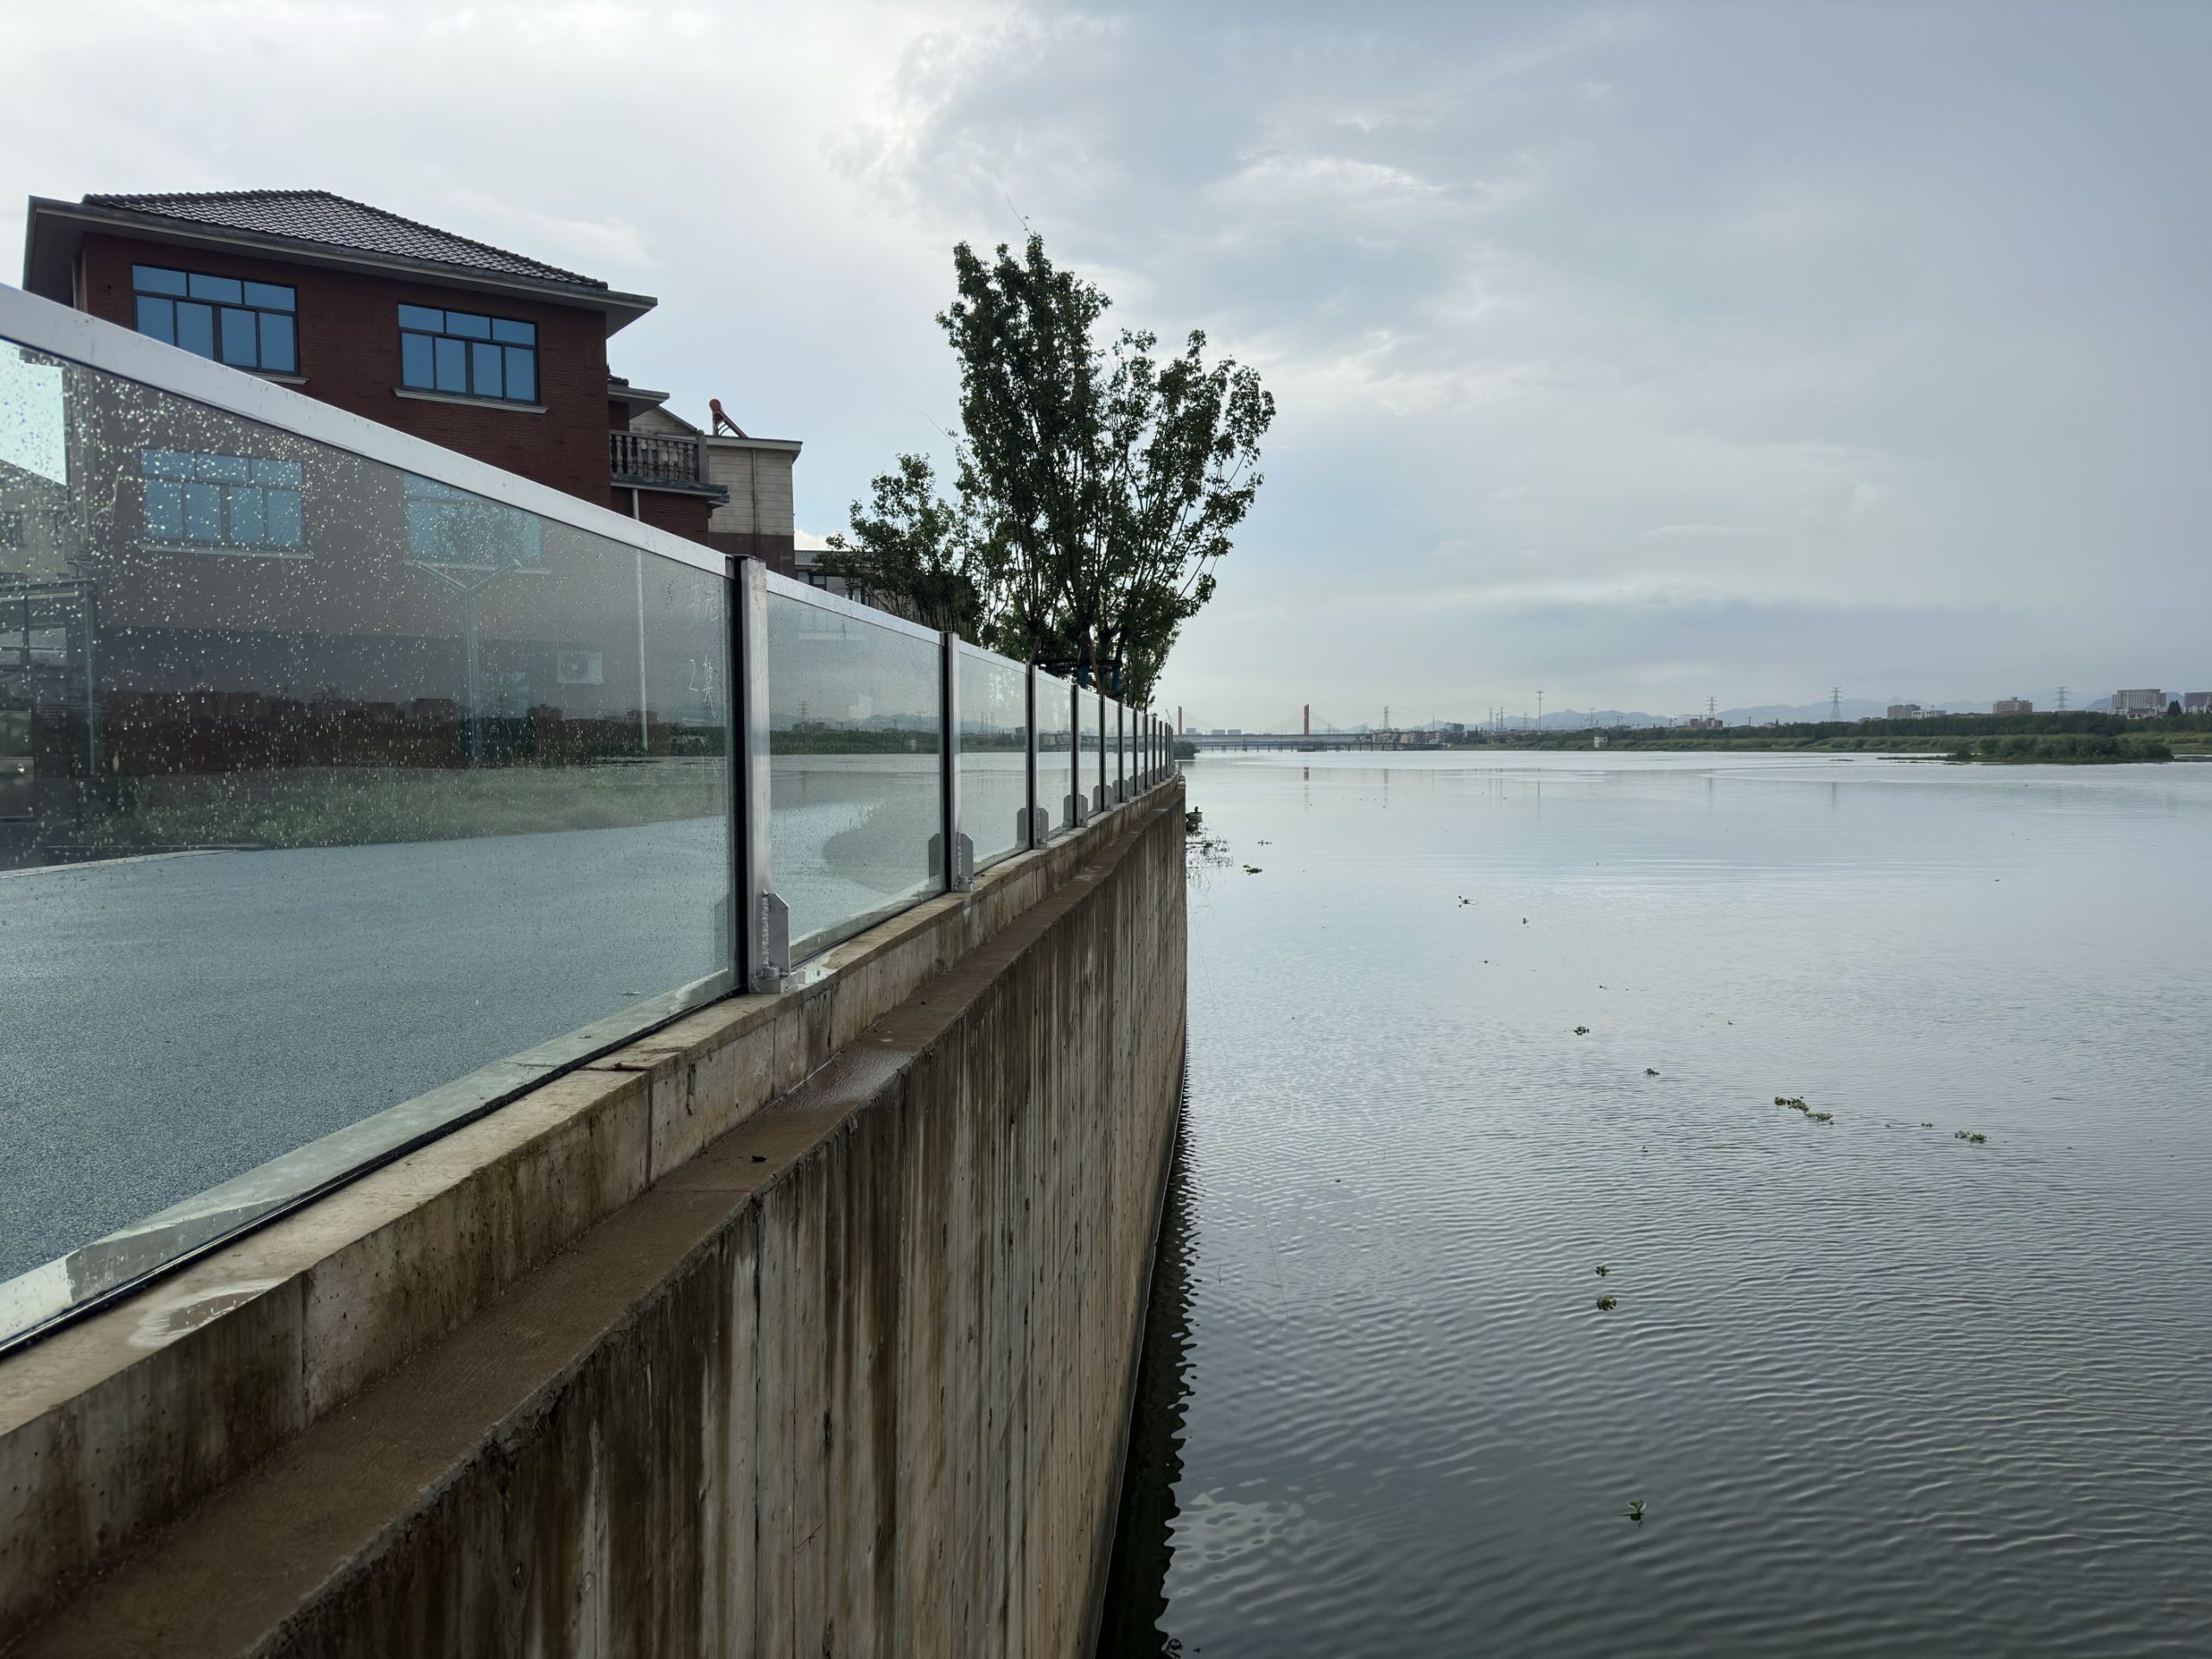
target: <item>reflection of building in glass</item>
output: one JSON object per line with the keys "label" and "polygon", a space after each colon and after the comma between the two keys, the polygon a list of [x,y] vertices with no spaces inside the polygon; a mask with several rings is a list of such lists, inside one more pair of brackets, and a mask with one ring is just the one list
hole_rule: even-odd
{"label": "reflection of building in glass", "polygon": [[302,531],[302,466],[296,461],[147,448],[141,453],[146,540],[154,545],[303,557]]}
{"label": "reflection of building in glass", "polygon": [[543,569],[542,524],[535,516],[412,474],[403,475],[410,556],[418,563],[462,570]]}
{"label": "reflection of building in glass", "polygon": [[[207,803],[334,768],[435,769],[724,753],[725,613],[719,576],[152,388],[11,346],[0,353],[0,512],[10,533],[0,548],[0,860],[20,858],[26,846],[99,849],[130,836],[188,842],[254,839],[253,818]],[[220,778],[248,783],[200,785],[192,814],[163,829],[147,810],[144,786]]]}

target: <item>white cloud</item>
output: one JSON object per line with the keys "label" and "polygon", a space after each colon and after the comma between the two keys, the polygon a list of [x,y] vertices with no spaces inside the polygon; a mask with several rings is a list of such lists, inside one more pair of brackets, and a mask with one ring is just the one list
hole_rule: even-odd
{"label": "white cloud", "polygon": [[1481,709],[1540,681],[1576,702],[1801,701],[1802,683],[1952,684],[1963,697],[2022,685],[2169,681],[2200,673],[2209,583],[2201,486],[2212,325],[2197,290],[2212,238],[2200,213],[2212,43],[2184,10],[1786,8],[1318,6],[1291,0],[1089,9],[1009,0],[839,0],[784,10],[523,0],[232,0],[219,31],[186,8],[95,3],[0,11],[13,95],[0,109],[0,240],[27,194],[315,183],[655,294],[661,308],[613,342],[615,365],[696,412],[715,394],[749,429],[802,438],[800,519],[827,531],[898,449],[945,450],[956,385],[933,315],[947,296],[950,243],[1018,238],[1026,222],[1116,296],[1116,317],[1174,336],[1193,325],[1264,372],[1281,406],[1260,505],[1169,674],[1220,722],[1249,723],[1300,700]]}

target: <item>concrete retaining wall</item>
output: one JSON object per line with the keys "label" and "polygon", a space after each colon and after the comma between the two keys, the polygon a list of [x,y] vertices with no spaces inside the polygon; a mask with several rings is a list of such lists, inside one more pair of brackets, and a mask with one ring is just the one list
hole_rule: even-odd
{"label": "concrete retaining wall", "polygon": [[806,983],[704,1011],[334,1197],[255,1237],[149,1294],[0,1366],[0,1618],[29,1654],[1058,1655],[1081,1651],[1106,1567],[1121,1441],[1159,1198],[1172,1136],[1185,1023],[1181,791],[1166,789],[831,954]]}

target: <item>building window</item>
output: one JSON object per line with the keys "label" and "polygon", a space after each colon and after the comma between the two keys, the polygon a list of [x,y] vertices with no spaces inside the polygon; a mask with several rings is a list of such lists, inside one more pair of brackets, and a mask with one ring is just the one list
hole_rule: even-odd
{"label": "building window", "polygon": [[398,307],[402,353],[402,385],[406,388],[497,401],[534,404],[537,401],[537,366],[534,324],[465,312],[403,304]]}
{"label": "building window", "polygon": [[295,461],[147,448],[142,452],[146,537],[150,543],[205,550],[303,556],[302,521],[302,466]]}
{"label": "building window", "polygon": [[414,563],[445,569],[471,570],[543,569],[541,521],[532,514],[417,475],[404,474],[409,554]]}
{"label": "building window", "polygon": [[268,372],[297,372],[295,288],[147,265],[132,266],[137,331],[231,366]]}

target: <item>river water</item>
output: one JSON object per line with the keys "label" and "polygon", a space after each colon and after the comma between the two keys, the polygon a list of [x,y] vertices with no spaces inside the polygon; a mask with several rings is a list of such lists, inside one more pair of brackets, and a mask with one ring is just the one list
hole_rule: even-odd
{"label": "river water", "polygon": [[1190,797],[1228,855],[1193,859],[1186,1118],[1163,1225],[1103,1652],[1111,1656],[2102,1655],[2212,1652],[2212,766],[1994,769],[1831,756],[1212,756],[1187,767]]}

